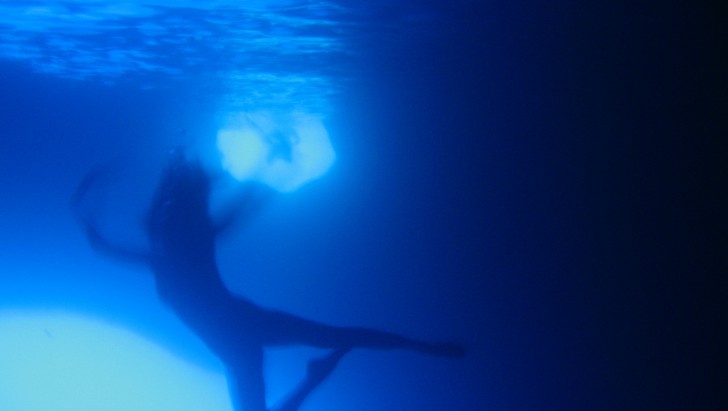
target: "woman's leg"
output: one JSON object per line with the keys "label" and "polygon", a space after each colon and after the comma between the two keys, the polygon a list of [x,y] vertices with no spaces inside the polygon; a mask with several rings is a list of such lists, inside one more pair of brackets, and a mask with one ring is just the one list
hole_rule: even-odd
{"label": "woman's leg", "polygon": [[283,345],[300,344],[323,348],[361,348],[384,349],[407,349],[430,355],[450,357],[459,357],[464,355],[465,351],[461,346],[451,343],[434,343],[416,340],[393,333],[357,327],[339,327],[327,325],[278,311],[265,311],[260,323],[261,341],[264,345]]}
{"label": "woman's leg", "polygon": [[[266,411],[265,396],[265,386],[263,368],[263,350],[248,347],[244,347],[235,357],[226,361],[228,385],[234,411]],[[305,400],[334,370],[341,359],[349,350],[341,349],[331,352],[320,358],[314,359],[309,362],[307,374],[298,386],[276,407],[270,411],[297,411]]]}
{"label": "woman's leg", "polygon": [[284,399],[279,407],[271,409],[273,411],[297,411],[308,396],[312,392],[332,373],[341,359],[348,351],[348,349],[339,349],[331,352],[323,357],[311,360],[309,363],[306,376],[296,388]]}
{"label": "woman's leg", "polygon": [[251,347],[247,346],[241,348],[236,354],[234,358],[228,358],[224,359],[226,367],[229,393],[235,411],[266,411],[265,396],[265,385],[263,371],[263,352],[262,347]]}

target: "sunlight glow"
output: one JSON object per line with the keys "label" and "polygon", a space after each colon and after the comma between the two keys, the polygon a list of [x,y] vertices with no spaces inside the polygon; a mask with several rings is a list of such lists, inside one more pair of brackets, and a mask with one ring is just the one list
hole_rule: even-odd
{"label": "sunlight glow", "polygon": [[310,114],[295,112],[289,115],[274,115],[268,112],[257,112],[253,113],[239,113],[230,117],[226,125],[218,132],[217,147],[222,157],[222,166],[238,180],[255,180],[266,184],[282,192],[294,191],[309,181],[319,178],[328,171],[335,159],[335,154],[330,142],[327,130],[320,119]]}
{"label": "sunlight glow", "polygon": [[61,312],[2,311],[0,317],[0,409],[32,411],[63,410],[88,411],[152,411],[165,410],[188,411],[211,410],[232,410],[224,375],[200,368],[175,357],[161,347],[125,329],[94,319]]}

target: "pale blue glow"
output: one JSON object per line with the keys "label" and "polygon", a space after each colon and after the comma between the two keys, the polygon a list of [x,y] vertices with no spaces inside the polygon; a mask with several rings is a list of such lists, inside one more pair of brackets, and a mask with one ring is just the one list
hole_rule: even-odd
{"label": "pale blue glow", "polygon": [[237,129],[223,129],[218,132],[217,142],[218,148],[223,156],[223,166],[227,170],[236,178],[241,180],[249,178],[255,174],[264,166],[264,162],[268,149],[260,132],[251,127],[244,127]]}
{"label": "pale blue glow", "polygon": [[158,411],[162,410],[191,411],[210,410],[231,411],[225,376],[202,368],[176,357],[161,347],[129,331],[95,319],[59,312],[34,312],[2,311],[0,315],[0,410],[46,411],[51,410],[96,411]]}
{"label": "pale blue glow", "polygon": [[321,120],[311,114],[296,112],[286,115],[275,115],[265,112],[239,113],[230,117],[225,126],[218,131],[217,146],[222,158],[222,166],[238,180],[255,180],[266,184],[277,190],[285,192],[293,191],[310,181],[318,178],[326,173],[335,160],[335,154],[326,129]]}

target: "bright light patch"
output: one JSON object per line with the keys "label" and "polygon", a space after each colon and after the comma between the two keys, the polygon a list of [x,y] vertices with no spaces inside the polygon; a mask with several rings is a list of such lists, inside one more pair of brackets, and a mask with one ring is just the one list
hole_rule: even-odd
{"label": "bright light patch", "polygon": [[31,411],[66,410],[85,411],[154,411],[165,410],[188,411],[211,410],[232,410],[224,376],[195,366],[175,357],[160,347],[128,331],[97,320],[59,313],[0,312],[0,409]]}
{"label": "bright light patch", "polygon": [[218,132],[217,146],[222,156],[222,166],[239,180],[255,180],[267,184],[277,190],[285,192],[293,191],[309,181],[319,178],[328,171],[335,159],[335,154],[330,142],[327,130],[320,119],[310,114],[295,112],[285,116],[275,115],[265,112],[241,113],[231,117],[226,125]]}
{"label": "bright light patch", "polygon": [[268,149],[260,133],[251,127],[244,126],[239,129],[225,129],[219,131],[217,143],[219,149],[223,155],[223,167],[231,173],[236,179],[241,180],[249,179],[258,173],[260,169],[264,166],[264,160],[267,154]]}

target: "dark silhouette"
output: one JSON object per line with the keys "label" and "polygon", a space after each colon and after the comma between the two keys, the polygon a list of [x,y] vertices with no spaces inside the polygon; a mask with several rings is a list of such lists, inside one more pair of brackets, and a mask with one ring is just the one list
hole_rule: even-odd
{"label": "dark silhouette", "polygon": [[[297,410],[306,397],[332,372],[340,360],[350,349],[360,347],[380,349],[406,349],[437,356],[460,357],[465,351],[456,344],[422,342],[391,333],[361,328],[329,326],[282,312],[263,308],[246,299],[231,293],[222,282],[216,263],[215,250],[216,236],[229,225],[236,213],[231,211],[216,224],[208,210],[211,179],[199,162],[188,159],[180,148],[172,152],[170,161],[162,176],[151,205],[146,223],[149,246],[147,250],[138,251],[116,245],[103,236],[91,216],[81,211],[80,205],[85,195],[105,171],[100,170],[90,174],[80,185],[73,199],[74,208],[93,247],[115,258],[143,263],[154,273],[158,293],[160,297],[226,366],[229,386],[235,410],[265,411],[265,385],[263,375],[263,347],[299,344],[333,349],[328,355],[310,362],[307,375],[298,387],[274,410],[289,411]],[[250,188],[238,199],[239,203],[234,209],[249,215],[260,194],[255,188]]]}

